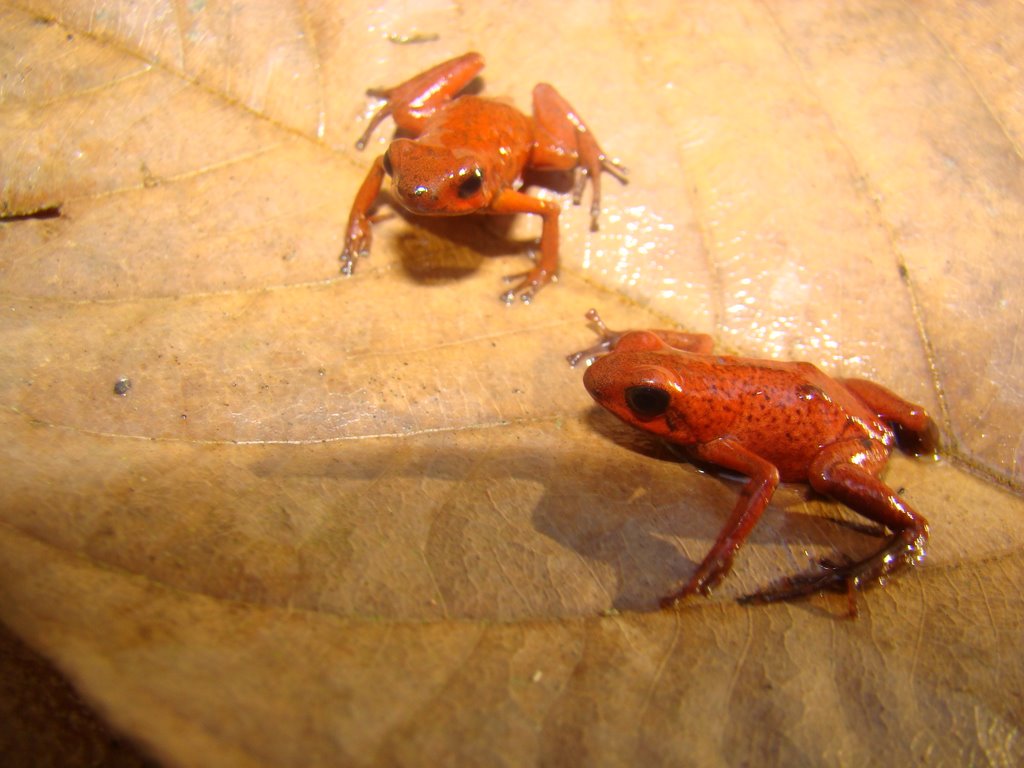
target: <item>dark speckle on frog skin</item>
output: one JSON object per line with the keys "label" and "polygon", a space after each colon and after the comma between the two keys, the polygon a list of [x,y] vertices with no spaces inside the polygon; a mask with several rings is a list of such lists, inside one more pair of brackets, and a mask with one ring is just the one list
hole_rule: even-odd
{"label": "dark speckle on frog skin", "polygon": [[123,397],[127,396],[132,386],[131,380],[125,377],[120,377],[115,383],[113,390],[116,395]]}

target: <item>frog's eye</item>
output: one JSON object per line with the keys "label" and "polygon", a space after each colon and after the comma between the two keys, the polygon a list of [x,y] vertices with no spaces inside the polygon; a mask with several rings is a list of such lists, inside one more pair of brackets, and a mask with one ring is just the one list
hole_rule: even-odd
{"label": "frog's eye", "polygon": [[382,161],[383,169],[388,176],[393,176],[393,170],[390,158],[390,149],[384,153]]}
{"label": "frog's eye", "polygon": [[482,186],[483,176],[481,169],[475,168],[459,185],[457,194],[462,199],[466,199],[474,195],[479,192]]}
{"label": "frog's eye", "polygon": [[625,389],[625,396],[626,404],[635,415],[642,418],[653,418],[666,412],[670,403],[670,396],[667,391],[648,385],[639,385]]}

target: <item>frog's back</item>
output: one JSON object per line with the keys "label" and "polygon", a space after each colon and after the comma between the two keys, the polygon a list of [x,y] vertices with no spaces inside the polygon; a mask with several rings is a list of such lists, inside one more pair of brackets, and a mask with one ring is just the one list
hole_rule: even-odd
{"label": "frog's back", "polygon": [[514,169],[519,174],[525,165],[532,147],[533,137],[531,120],[511,104],[488,98],[468,95],[457,98],[443,107],[432,119],[417,141],[424,144],[434,144],[446,147],[454,152],[464,151],[477,157],[482,164],[488,160]]}
{"label": "frog's back", "polygon": [[689,363],[681,375],[687,410],[693,418],[702,414],[706,424],[700,435],[703,441],[728,436],[740,441],[748,449],[777,466],[784,481],[803,481],[811,462],[824,446],[850,438],[866,437],[891,445],[893,440],[892,430],[840,383],[809,363],[782,362],[739,358],[707,356],[703,362]]}

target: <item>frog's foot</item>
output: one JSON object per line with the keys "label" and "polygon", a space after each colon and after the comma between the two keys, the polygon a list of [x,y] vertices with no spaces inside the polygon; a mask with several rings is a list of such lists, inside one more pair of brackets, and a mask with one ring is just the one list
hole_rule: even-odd
{"label": "frog's foot", "polygon": [[697,571],[687,584],[680,590],[661,599],[659,604],[662,609],[673,609],[678,607],[682,601],[693,595],[700,594],[706,597],[710,596],[712,589],[720,583],[728,574],[732,568],[733,557],[728,554],[719,555],[712,552],[699,567]]}
{"label": "frog's foot", "polygon": [[371,242],[371,232],[369,218],[365,217],[355,217],[350,225],[344,248],[340,254],[341,274],[347,276],[353,274],[357,260],[369,257]]}
{"label": "frog's foot", "polygon": [[825,591],[844,592],[857,588],[856,579],[846,572],[847,566],[836,567],[832,562],[819,562],[819,570],[784,578],[763,590],[738,598],[739,604],[764,604],[794,600]]}
{"label": "frog's foot", "polygon": [[926,525],[923,530],[906,529],[892,536],[885,547],[869,557],[862,560],[839,564],[827,560],[819,561],[819,570],[784,578],[763,590],[743,597],[738,600],[741,604],[760,604],[793,600],[826,591],[851,594],[878,584],[884,584],[891,574],[901,569],[915,565],[924,557],[927,531]]}
{"label": "frog's foot", "polygon": [[503,278],[506,283],[517,283],[512,288],[502,293],[499,298],[505,303],[511,305],[517,298],[525,304],[531,304],[538,291],[546,285],[557,281],[557,274],[538,266],[526,272],[508,275]]}
{"label": "frog's foot", "polygon": [[596,358],[611,351],[617,344],[623,333],[611,331],[603,322],[596,309],[591,308],[585,315],[589,326],[599,335],[599,340],[596,344],[567,356],[567,360],[571,367],[575,367],[582,361],[587,365],[591,364]]}
{"label": "frog's foot", "polygon": [[692,580],[682,589],[664,597],[658,602],[661,609],[666,610],[678,608],[682,602],[693,595],[700,594],[706,597],[710,596],[712,588],[719,583],[728,571],[728,568],[722,573],[715,577],[701,580],[697,579]]}
{"label": "frog's foot", "polygon": [[340,256],[341,267],[340,268],[340,273],[345,276],[350,276],[354,273],[356,261],[369,255],[369,249],[365,248],[360,250],[353,250],[347,247],[342,252]]}

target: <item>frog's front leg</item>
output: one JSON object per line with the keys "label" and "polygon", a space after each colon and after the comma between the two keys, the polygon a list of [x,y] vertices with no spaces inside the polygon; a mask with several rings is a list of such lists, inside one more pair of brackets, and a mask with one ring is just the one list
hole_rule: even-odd
{"label": "frog's front leg", "polygon": [[424,124],[438,109],[452,100],[476,75],[484,66],[484,59],[479,53],[471,52],[442,63],[392,88],[370,88],[366,95],[386,100],[384,104],[372,118],[365,131],[356,143],[357,149],[362,150],[378,125],[389,115],[393,116],[396,124],[402,131],[415,136],[421,132]]}
{"label": "frog's front leg", "polygon": [[602,171],[608,171],[623,184],[628,183],[626,169],[606,155],[583,120],[568,102],[550,84],[540,83],[533,90],[533,111],[535,130],[534,144],[529,163],[530,167],[540,170],[574,170],[576,174],[573,198],[575,204],[580,204],[586,180],[590,178],[593,188],[591,211],[591,230],[597,231],[601,200],[600,179]]}
{"label": "frog's front leg", "polygon": [[757,523],[773,495],[780,481],[778,469],[734,440],[723,438],[693,447],[691,451],[697,459],[746,475],[749,479],[742,490],[740,498],[710,551],[684,588],[662,599],[661,608],[675,607],[683,599],[698,592],[705,595],[728,574],[736,553]]}
{"label": "frog's front leg", "polygon": [[381,189],[384,175],[383,156],[376,158],[368,174],[355,197],[346,230],[345,243],[340,257],[342,275],[352,275],[357,258],[368,256],[372,240],[372,232],[368,214]]}
{"label": "frog's front leg", "polygon": [[510,304],[518,294],[523,303],[530,303],[538,290],[548,283],[557,279],[558,261],[558,244],[559,236],[558,225],[560,209],[556,203],[538,198],[510,189],[503,189],[492,201],[490,206],[482,212],[497,214],[531,213],[542,216],[542,231],[540,245],[540,254],[533,268],[525,273],[508,276],[505,280],[518,281],[515,286],[502,294],[501,299]]}
{"label": "frog's front leg", "polygon": [[824,564],[820,570],[787,578],[757,593],[744,598],[740,601],[762,603],[794,599],[825,590],[844,592],[864,588],[884,579],[897,570],[915,564],[924,557],[928,534],[928,523],[875,475],[888,460],[889,449],[880,442],[864,439],[854,439],[826,446],[810,465],[808,481],[814,490],[837,500],[858,513],[888,528],[893,534],[882,548],[867,558],[842,565]]}

